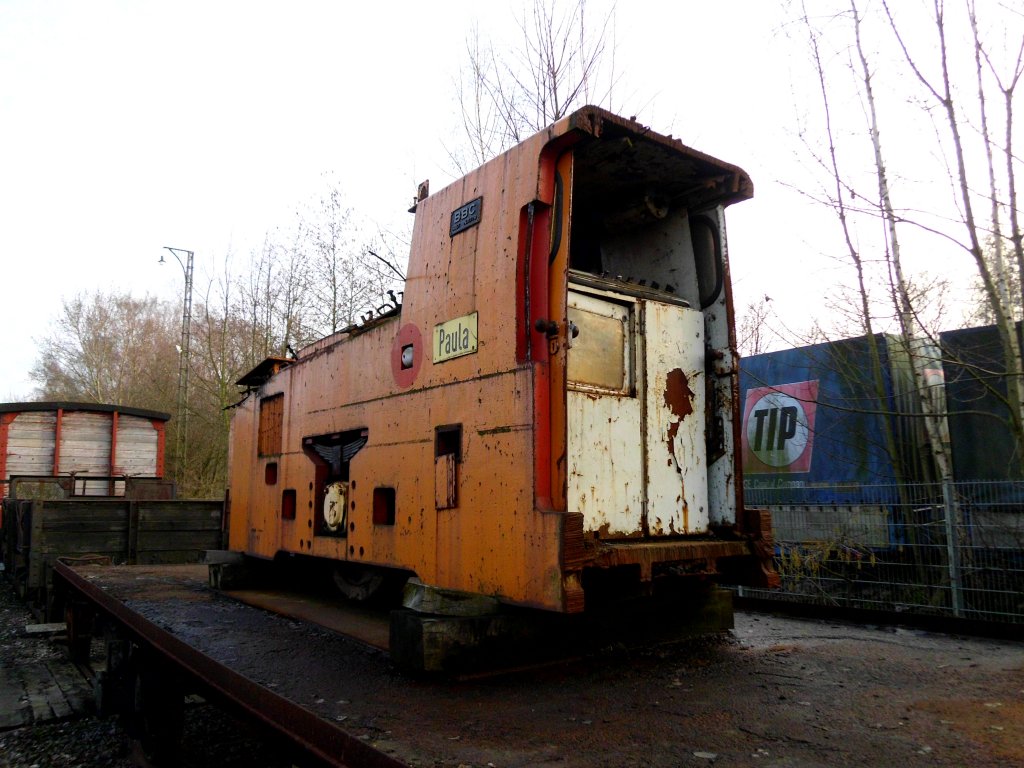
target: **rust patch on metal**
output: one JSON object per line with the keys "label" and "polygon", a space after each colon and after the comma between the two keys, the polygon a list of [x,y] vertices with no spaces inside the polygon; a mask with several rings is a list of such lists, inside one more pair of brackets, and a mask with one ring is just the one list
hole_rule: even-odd
{"label": "rust patch on metal", "polygon": [[676,418],[669,426],[667,437],[667,441],[669,452],[676,463],[677,471],[681,471],[674,449],[674,440],[683,419],[693,413],[693,399],[695,395],[690,388],[687,376],[680,368],[671,370],[667,375],[664,397],[665,404]]}
{"label": "rust patch on metal", "polygon": [[676,564],[680,572],[712,576],[718,572],[718,560],[731,557],[750,557],[751,545],[748,541],[736,540],[685,539],[672,541],[633,543],[599,542],[592,563],[595,567],[611,568],[629,565],[639,565],[641,573],[641,580],[651,581],[655,565]]}
{"label": "rust patch on metal", "polygon": [[739,532],[750,536],[752,551],[756,558],[751,571],[751,583],[765,588],[779,588],[781,584],[781,577],[774,569],[774,542],[770,511],[765,509],[739,508],[737,518]]}
{"label": "rust patch on metal", "polygon": [[583,513],[566,513],[562,519],[562,567],[564,572],[576,571],[582,568],[588,559],[585,547],[584,518]]}
{"label": "rust patch on metal", "polygon": [[604,521],[594,534],[595,538],[599,540],[611,540],[634,539],[643,538],[644,534],[642,530],[624,531],[612,531],[610,523]]}
{"label": "rust patch on metal", "polygon": [[664,401],[674,415],[680,420],[693,413],[692,399],[695,395],[690,388],[688,380],[684,372],[677,367],[667,374],[666,388],[664,394]]}

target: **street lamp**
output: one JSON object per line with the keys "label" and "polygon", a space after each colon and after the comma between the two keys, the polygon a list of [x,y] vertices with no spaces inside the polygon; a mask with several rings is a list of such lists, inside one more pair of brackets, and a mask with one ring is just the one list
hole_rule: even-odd
{"label": "street lamp", "polygon": [[[193,281],[193,265],[194,255],[193,251],[165,246],[164,249],[170,251],[184,271],[185,280],[179,358],[177,402],[177,411],[178,427],[176,431],[176,450],[175,454],[176,470],[176,479],[180,485],[182,481],[187,450],[188,390],[191,310]],[[166,263],[162,253],[158,263]]]}

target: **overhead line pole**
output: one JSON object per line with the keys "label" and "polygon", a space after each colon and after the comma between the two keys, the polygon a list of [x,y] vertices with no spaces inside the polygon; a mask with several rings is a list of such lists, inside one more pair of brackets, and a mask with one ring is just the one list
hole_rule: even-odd
{"label": "overhead line pole", "polygon": [[[179,354],[178,388],[177,395],[177,415],[178,425],[176,430],[175,453],[175,478],[180,487],[183,478],[187,455],[188,401],[188,384],[189,372],[191,308],[192,303],[194,251],[165,246],[164,248],[172,253],[184,271],[185,281]],[[160,264],[165,261],[161,255]]]}

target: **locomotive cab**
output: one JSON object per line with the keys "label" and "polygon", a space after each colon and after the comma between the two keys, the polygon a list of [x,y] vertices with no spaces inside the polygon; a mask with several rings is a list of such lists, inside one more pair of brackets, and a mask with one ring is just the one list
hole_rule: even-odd
{"label": "locomotive cab", "polygon": [[[710,522],[735,520],[735,489],[721,486],[735,479],[731,444],[723,423],[732,394],[727,385],[735,369],[721,232],[720,179],[696,174],[693,162],[665,151],[663,146],[607,136],[580,144],[571,157],[566,318],[567,509],[583,513],[585,533],[599,539],[647,539],[709,532]],[[728,472],[714,468],[723,458]]]}

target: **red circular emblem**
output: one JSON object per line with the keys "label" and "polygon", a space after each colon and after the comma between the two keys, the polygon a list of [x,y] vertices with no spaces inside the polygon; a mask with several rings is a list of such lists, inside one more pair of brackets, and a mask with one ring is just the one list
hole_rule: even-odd
{"label": "red circular emblem", "polygon": [[410,387],[414,382],[422,365],[423,357],[423,342],[421,332],[415,324],[407,324],[400,328],[393,343],[391,353],[391,364],[393,376],[396,383],[402,389]]}

